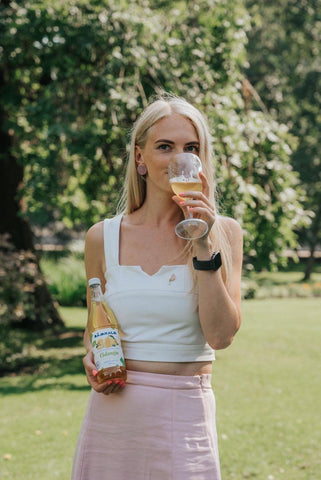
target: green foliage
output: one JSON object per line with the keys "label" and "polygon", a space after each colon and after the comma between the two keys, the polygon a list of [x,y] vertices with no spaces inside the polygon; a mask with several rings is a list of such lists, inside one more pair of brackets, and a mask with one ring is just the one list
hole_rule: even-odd
{"label": "green foliage", "polygon": [[43,258],[40,263],[47,281],[48,287],[50,292],[58,303],[63,306],[86,306],[86,279],[83,259],[75,255],[71,256],[63,257],[59,260],[55,260]]}
{"label": "green foliage", "polygon": [[295,143],[286,128],[259,112],[247,111],[242,94],[242,70],[246,65],[246,34],[251,23],[242,0],[210,0],[170,2],[115,0],[81,2],[67,1],[38,2],[30,0],[22,3],[11,2],[2,12],[0,19],[4,31],[1,63],[6,81],[2,89],[7,119],[5,127],[14,139],[13,155],[25,165],[25,182],[24,193],[27,200],[27,215],[32,222],[44,224],[53,219],[62,219],[68,227],[80,225],[88,226],[106,216],[114,213],[122,184],[129,131],[133,122],[151,96],[163,90],[184,96],[205,113],[211,126],[216,156],[216,170],[223,211],[239,219],[245,231],[245,252],[256,269],[284,263],[283,251],[297,242],[294,232],[304,215],[300,202],[300,191],[295,188],[298,182],[289,164],[289,156]]}
{"label": "green foliage", "polygon": [[290,248],[296,248],[296,236],[294,229],[299,227],[303,222],[305,214],[300,203],[302,195],[297,176],[292,170],[289,164],[290,145],[295,146],[293,139],[289,136],[285,125],[280,125],[271,119],[267,120],[261,112],[251,112],[239,114],[238,122],[235,112],[224,112],[225,121],[218,122],[216,133],[221,141],[215,142],[216,150],[216,155],[220,162],[217,166],[217,173],[219,192],[223,200],[223,207],[226,213],[235,217],[244,227],[244,248],[245,254],[250,260],[248,267],[252,269],[272,268],[277,265],[286,264],[287,260],[283,255],[286,244]]}
{"label": "green foliage", "polygon": [[[314,2],[287,0],[266,2],[262,0],[256,1],[246,0],[245,3],[251,15],[252,27],[248,34],[249,38],[248,50],[249,64],[247,74],[274,117],[288,125],[292,134],[297,137],[298,146],[291,156],[292,165],[299,173],[302,186],[306,193],[304,204],[305,209],[314,211],[314,215],[310,228],[303,229],[302,241],[315,246],[321,239],[321,186],[320,131],[321,119],[320,113],[321,105],[321,6],[320,2]],[[262,52],[265,58],[262,62]]]}
{"label": "green foliage", "polygon": [[321,273],[313,273],[313,280],[306,282],[302,281],[302,272],[297,270],[296,271],[276,272],[252,272],[244,276],[242,280],[241,287],[242,299],[249,299],[286,298],[306,298],[321,297]]}

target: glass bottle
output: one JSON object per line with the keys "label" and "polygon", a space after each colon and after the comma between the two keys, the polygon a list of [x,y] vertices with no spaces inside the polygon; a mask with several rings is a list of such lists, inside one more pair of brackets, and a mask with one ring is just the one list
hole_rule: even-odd
{"label": "glass bottle", "polygon": [[101,383],[109,379],[115,380],[117,379],[126,381],[126,367],[120,339],[118,322],[113,312],[104,300],[101,288],[101,283],[99,278],[91,278],[88,283],[90,289],[91,301],[91,305],[88,323],[88,327],[94,358],[94,362],[98,371],[97,376],[98,383]]}

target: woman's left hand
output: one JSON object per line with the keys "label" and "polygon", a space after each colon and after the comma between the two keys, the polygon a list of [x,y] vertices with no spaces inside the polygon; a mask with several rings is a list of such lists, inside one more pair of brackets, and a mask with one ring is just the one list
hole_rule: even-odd
{"label": "woman's left hand", "polygon": [[208,235],[212,227],[215,222],[215,207],[210,203],[209,198],[209,185],[207,180],[204,174],[200,171],[199,176],[202,182],[202,192],[192,191],[186,191],[179,194],[179,196],[174,196],[173,199],[177,205],[181,207],[183,211],[185,218],[190,218],[189,213],[193,215],[193,218],[199,218],[205,221],[208,225],[208,232],[206,236]]}

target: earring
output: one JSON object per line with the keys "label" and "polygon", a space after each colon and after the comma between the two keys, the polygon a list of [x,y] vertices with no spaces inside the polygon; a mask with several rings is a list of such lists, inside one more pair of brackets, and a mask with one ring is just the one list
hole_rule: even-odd
{"label": "earring", "polygon": [[137,170],[138,174],[142,176],[147,174],[147,168],[145,163],[141,163],[137,166]]}

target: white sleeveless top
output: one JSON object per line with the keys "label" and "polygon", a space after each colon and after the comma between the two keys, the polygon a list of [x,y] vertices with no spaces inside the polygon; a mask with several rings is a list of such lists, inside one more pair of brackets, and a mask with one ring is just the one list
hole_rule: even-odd
{"label": "white sleeveless top", "polygon": [[186,265],[164,265],[153,275],[146,274],[140,266],[133,266],[119,265],[119,237],[122,214],[112,219],[104,219],[104,244],[106,268],[105,277],[106,281],[104,298],[115,314],[123,333],[122,342],[125,358],[129,359],[147,361],[182,362],[211,361],[215,359],[214,351],[205,340],[200,324],[198,313],[198,294],[192,290],[193,280],[190,268]]}

